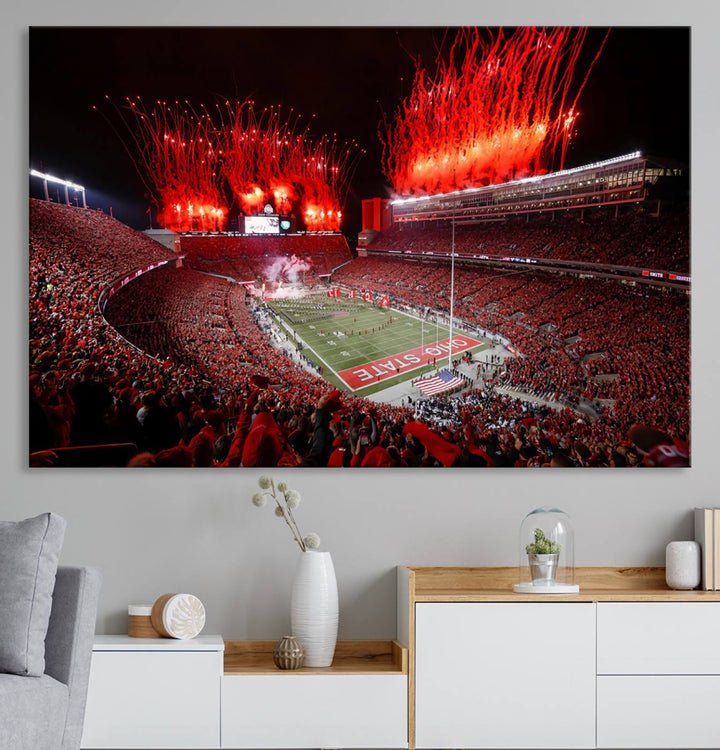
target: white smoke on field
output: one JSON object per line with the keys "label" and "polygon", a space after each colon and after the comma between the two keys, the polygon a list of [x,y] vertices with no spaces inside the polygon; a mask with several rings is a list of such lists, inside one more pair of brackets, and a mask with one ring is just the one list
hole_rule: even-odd
{"label": "white smoke on field", "polygon": [[284,285],[269,293],[266,293],[266,298],[271,299],[300,299],[308,296],[309,292],[308,289],[302,286],[284,286]]}
{"label": "white smoke on field", "polygon": [[245,285],[247,292],[254,297],[261,299],[272,300],[301,299],[318,293],[316,288],[309,288],[300,283],[291,284],[280,281],[276,285],[269,282],[259,284]]}
{"label": "white smoke on field", "polygon": [[287,258],[278,258],[265,270],[265,278],[274,283],[279,279],[283,279],[290,283],[296,283],[303,272],[311,270],[312,266],[308,259],[302,259],[294,255]]}
{"label": "white smoke on field", "polygon": [[271,284],[276,282],[277,278],[282,272],[283,266],[287,259],[281,258],[276,258],[274,262],[269,266],[265,268],[264,276]]}

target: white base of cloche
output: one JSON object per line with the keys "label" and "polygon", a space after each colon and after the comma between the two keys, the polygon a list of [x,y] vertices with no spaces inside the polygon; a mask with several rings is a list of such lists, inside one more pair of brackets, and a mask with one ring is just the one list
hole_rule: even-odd
{"label": "white base of cloche", "polygon": [[514,585],[513,589],[515,593],[536,594],[568,594],[579,593],[579,584],[549,584],[535,585],[530,582],[519,583]]}

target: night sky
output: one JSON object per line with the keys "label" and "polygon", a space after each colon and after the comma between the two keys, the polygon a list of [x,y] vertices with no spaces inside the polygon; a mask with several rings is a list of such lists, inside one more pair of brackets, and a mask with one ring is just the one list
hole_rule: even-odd
{"label": "night sky", "polygon": [[[391,193],[381,170],[381,146],[376,133],[383,113],[391,115],[412,83],[416,55],[430,68],[447,30],[442,28],[36,28],[30,31],[30,166],[85,185],[90,205],[106,209],[112,204],[115,217],[137,228],[147,228],[147,191],[117,136],[91,105],[103,105],[106,93],[116,102],[140,94],[148,107],[155,99],[184,99],[211,107],[220,100],[252,98],[262,107],[279,104],[315,118],[314,135],[337,133],[340,140],[356,140],[367,152],[358,164],[346,204],[343,232],[356,233],[360,227],[360,200]],[[690,33],[688,28],[617,28],[612,29],[602,54],[594,66],[579,101],[578,134],[568,150],[567,168],[637,150],[689,162],[690,105],[689,101]],[[584,70],[602,42],[606,29],[590,29],[577,70]],[[40,181],[31,181],[32,195],[41,197]]]}

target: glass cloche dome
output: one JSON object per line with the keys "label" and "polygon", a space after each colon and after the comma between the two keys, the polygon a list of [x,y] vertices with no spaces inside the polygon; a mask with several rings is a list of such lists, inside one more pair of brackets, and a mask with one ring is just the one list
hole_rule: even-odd
{"label": "glass cloche dome", "polygon": [[520,527],[518,581],[513,590],[519,593],[546,593],[550,594],[575,593],[579,592],[579,587],[574,581],[574,531],[569,517],[560,509],[545,506],[531,511],[525,518]]}

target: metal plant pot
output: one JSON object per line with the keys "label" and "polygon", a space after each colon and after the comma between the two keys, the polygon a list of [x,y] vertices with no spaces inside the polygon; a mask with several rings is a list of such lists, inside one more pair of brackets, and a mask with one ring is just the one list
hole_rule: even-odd
{"label": "metal plant pot", "polygon": [[555,584],[559,557],[559,553],[554,554],[528,554],[528,559],[533,585],[546,585]]}

